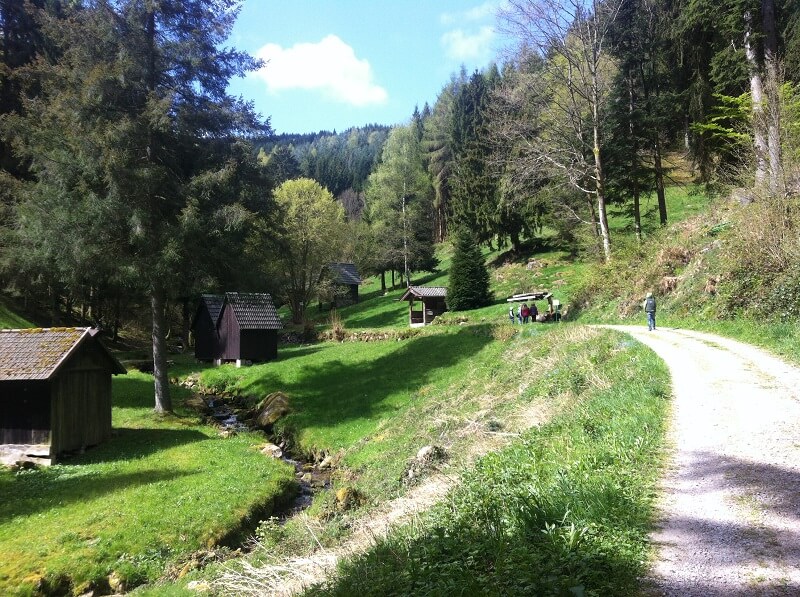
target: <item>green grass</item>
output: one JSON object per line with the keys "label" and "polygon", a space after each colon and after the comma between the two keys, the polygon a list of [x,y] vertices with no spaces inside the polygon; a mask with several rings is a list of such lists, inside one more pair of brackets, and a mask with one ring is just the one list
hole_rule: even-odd
{"label": "green grass", "polygon": [[[707,209],[710,203],[709,197],[700,186],[692,184],[669,186],[665,188],[668,224],[673,224],[703,212]],[[657,197],[654,192],[641,197],[640,208],[643,235],[651,234],[660,228]],[[624,235],[633,236],[633,227],[632,216],[612,204],[608,209],[609,225],[613,245],[615,236]]]}
{"label": "green grass", "polygon": [[20,315],[11,310],[4,301],[0,300],[0,328],[7,328],[16,329],[36,327],[35,325]]}
{"label": "green grass", "polygon": [[471,326],[465,329],[438,327],[406,340],[392,341],[329,343],[298,347],[282,347],[277,361],[240,369],[228,366],[205,370],[201,376],[202,384],[211,390],[260,397],[277,390],[288,394],[293,412],[278,422],[277,432],[291,438],[297,451],[310,455],[347,450],[346,465],[359,469],[372,463],[382,454],[394,453],[389,469],[394,471],[391,482],[397,485],[400,470],[405,462],[420,446],[409,445],[406,452],[398,452],[398,446],[408,444],[415,435],[413,424],[402,430],[409,433],[405,440],[392,435],[376,439],[378,432],[391,427],[408,415],[409,410],[435,399],[467,379],[471,371],[485,363],[496,364],[498,346],[494,343],[491,329]]}
{"label": "green grass", "polygon": [[531,394],[547,396],[570,390],[576,397],[571,407],[540,428],[529,431],[507,449],[483,458],[449,499],[418,522],[394,532],[365,555],[344,564],[337,579],[307,592],[311,595],[460,594],[634,595],[650,551],[647,539],[660,465],[669,380],[666,369],[653,353],[618,334],[603,333],[590,340],[566,346],[561,365],[541,376]]}
{"label": "green grass", "polygon": [[68,588],[75,594],[107,587],[107,576],[114,571],[131,586],[158,578],[169,564],[174,564],[200,548],[215,544],[237,532],[248,517],[270,511],[271,507],[291,492],[294,471],[289,466],[261,455],[256,447],[264,440],[257,435],[247,433],[226,439],[194,417],[156,416],[152,408],[152,377],[136,372],[114,379],[113,437],[108,441],[58,465],[38,470],[0,473],[0,594],[34,594],[36,590],[62,592]]}

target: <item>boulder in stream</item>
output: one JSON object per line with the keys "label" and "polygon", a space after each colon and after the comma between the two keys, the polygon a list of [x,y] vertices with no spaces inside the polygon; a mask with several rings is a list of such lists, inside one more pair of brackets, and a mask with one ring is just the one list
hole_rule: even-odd
{"label": "boulder in stream", "polygon": [[267,443],[261,450],[262,454],[270,456],[277,459],[281,458],[283,455],[282,449],[278,446],[272,443]]}
{"label": "boulder in stream", "polygon": [[265,397],[254,410],[254,425],[258,428],[265,429],[272,426],[278,419],[290,412],[289,401],[288,397],[282,392],[273,392]]}

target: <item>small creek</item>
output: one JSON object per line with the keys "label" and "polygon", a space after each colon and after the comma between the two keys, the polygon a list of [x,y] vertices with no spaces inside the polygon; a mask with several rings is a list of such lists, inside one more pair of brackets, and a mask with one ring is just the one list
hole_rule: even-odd
{"label": "small creek", "polygon": [[[309,507],[316,492],[330,487],[331,469],[321,470],[312,462],[293,458],[284,451],[284,446],[279,443],[276,447],[281,449],[279,459],[293,466],[295,470],[295,475],[299,488],[298,494],[293,501],[280,511],[274,514],[281,520],[285,520]],[[213,420],[222,432],[235,433],[252,429],[240,420],[236,411],[223,401],[219,396],[205,395],[203,399],[206,404],[209,419]]]}

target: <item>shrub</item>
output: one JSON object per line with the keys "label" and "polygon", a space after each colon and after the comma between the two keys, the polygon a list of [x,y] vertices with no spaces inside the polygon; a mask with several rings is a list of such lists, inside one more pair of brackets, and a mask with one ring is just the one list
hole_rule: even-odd
{"label": "shrub", "polygon": [[331,328],[331,332],[333,340],[340,342],[344,340],[346,336],[345,326],[337,311],[335,309],[330,312],[329,320]]}

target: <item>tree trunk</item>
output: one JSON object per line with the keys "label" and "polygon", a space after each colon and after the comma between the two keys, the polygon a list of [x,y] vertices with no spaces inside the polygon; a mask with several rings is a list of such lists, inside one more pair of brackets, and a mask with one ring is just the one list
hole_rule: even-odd
{"label": "tree trunk", "polygon": [[380,274],[381,282],[381,291],[384,295],[386,292],[386,280],[385,271],[382,270]]}
{"label": "tree trunk", "polygon": [[764,64],[766,77],[767,115],[767,140],[769,159],[769,189],[774,196],[782,193],[783,181],[781,137],[781,122],[780,77],[778,71],[778,40],[776,30],[775,5],[773,0],[762,0],[762,25],[764,36]]}
{"label": "tree trunk", "polygon": [[641,233],[640,201],[638,179],[638,146],[633,122],[634,112],[634,92],[633,73],[629,72],[627,76],[629,101],[629,134],[632,153],[632,189],[633,207],[634,227],[637,240],[640,244],[642,239]]}
{"label": "tree trunk", "polygon": [[763,85],[756,53],[751,41],[751,37],[753,33],[752,15],[751,11],[746,11],[744,17],[745,25],[744,46],[750,79],[750,86],[752,103],[753,123],[753,132],[755,159],[755,187],[762,187],[766,181],[767,171],[767,160],[768,150],[764,112]]}
{"label": "tree trunk", "polygon": [[655,177],[660,222],[661,226],[666,226],[668,220],[666,203],[663,171],[661,149],[659,135],[657,129],[654,133],[653,153]]}
{"label": "tree trunk", "polygon": [[391,271],[391,286],[393,290],[395,287],[395,271],[393,268]]}
{"label": "tree trunk", "polygon": [[598,218],[600,228],[604,258],[607,263],[611,258],[610,239],[605,198],[604,177],[600,148],[599,88],[598,90],[597,72],[593,69],[592,76],[592,100],[593,122],[593,145],[595,180],[595,185],[597,196]]}
{"label": "tree trunk", "polygon": [[186,350],[189,346],[189,338],[191,326],[192,312],[190,300],[185,297],[182,301],[182,337],[183,349]]}
{"label": "tree trunk", "polygon": [[172,412],[172,407],[169,389],[169,383],[167,367],[166,332],[165,312],[166,294],[162,286],[156,285],[151,290],[152,332],[152,340],[154,371],[155,411],[159,413]]}

